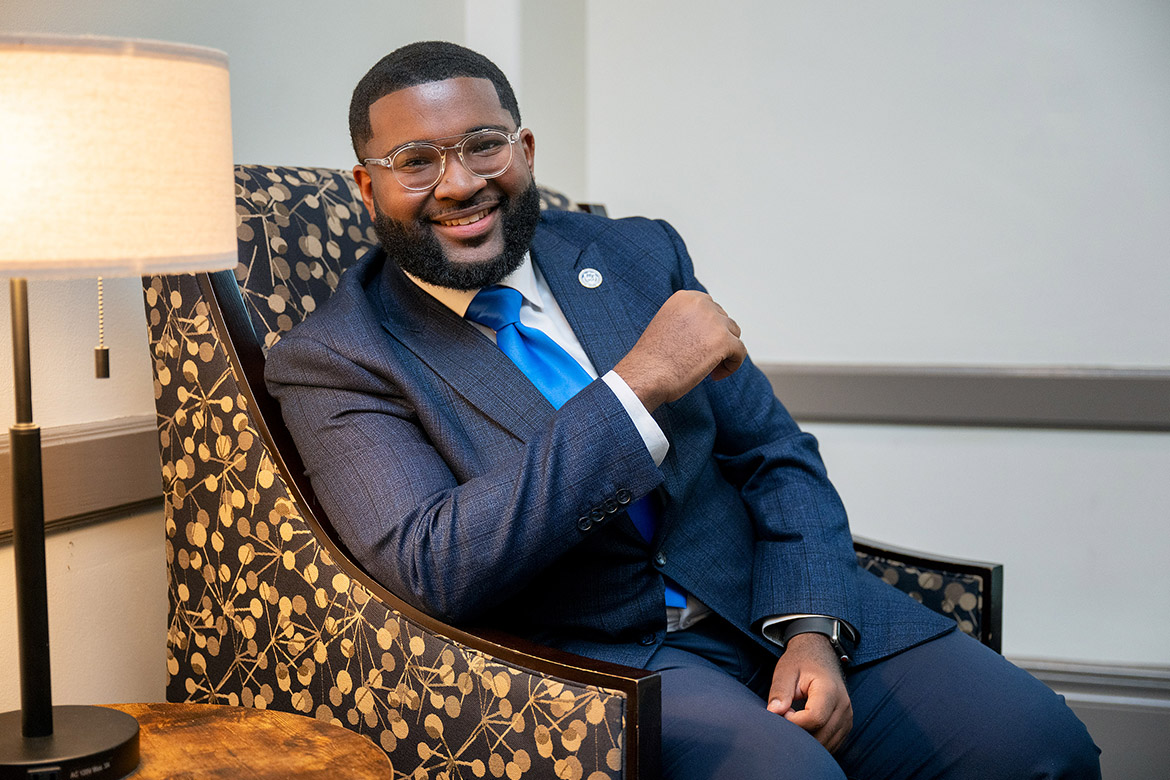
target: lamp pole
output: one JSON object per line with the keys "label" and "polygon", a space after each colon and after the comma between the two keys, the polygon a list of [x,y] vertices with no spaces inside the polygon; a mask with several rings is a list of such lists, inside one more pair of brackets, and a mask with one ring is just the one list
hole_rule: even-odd
{"label": "lamp pole", "polygon": [[32,420],[31,367],[26,278],[11,278],[10,287],[16,421],[9,429],[13,487],[13,531],[21,701],[20,730],[16,729],[17,712],[0,713],[0,780],[26,780],[30,778],[85,778],[89,780],[113,780],[128,776],[139,764],[139,726],[134,718],[122,712],[102,707],[69,705],[54,707],[52,701],[40,429]]}
{"label": "lamp pole", "polygon": [[22,714],[22,734],[26,737],[43,737],[53,734],[53,727],[49,641],[40,429],[33,421],[32,408],[27,282],[24,278],[12,278],[10,287],[16,420],[10,431],[13,508],[13,532],[16,579],[19,585],[17,592],[17,614]]}

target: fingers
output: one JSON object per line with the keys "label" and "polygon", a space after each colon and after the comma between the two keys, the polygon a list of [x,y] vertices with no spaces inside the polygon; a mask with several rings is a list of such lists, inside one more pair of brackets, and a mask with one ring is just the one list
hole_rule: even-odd
{"label": "fingers", "polygon": [[767,709],[777,715],[785,716],[791,712],[793,702],[804,695],[797,688],[798,677],[796,668],[779,662],[774,671],[772,684],[769,693]]}
{"label": "fingers", "polygon": [[731,344],[731,352],[711,371],[710,376],[712,380],[716,381],[726,378],[738,370],[745,360],[747,355],[746,347],[739,338],[739,329],[732,319],[728,321],[735,329],[731,331],[736,338]]}
{"label": "fingers", "polygon": [[723,317],[725,330],[730,336],[726,343],[727,354],[712,370],[709,375],[713,381],[718,381],[729,376],[739,369],[746,358],[746,347],[740,338],[742,332],[737,322],[727,314],[723,307],[707,296],[715,311]]}
{"label": "fingers", "polygon": [[726,318],[728,330],[737,338],[741,336],[741,329],[734,319],[730,317],[724,308],[708,295],[706,297],[709,299],[715,310]]}
{"label": "fingers", "polygon": [[808,732],[831,752],[835,751],[844,741],[852,727],[852,708],[847,696],[817,681],[810,688],[804,709],[790,711],[785,714],[786,719]]}
{"label": "fingers", "polygon": [[660,308],[630,352],[615,366],[615,370],[651,412],[662,403],[676,400],[709,376],[715,379],[725,378],[739,368],[746,358],[746,349],[739,337],[740,328],[708,294],[692,290],[675,292]]}

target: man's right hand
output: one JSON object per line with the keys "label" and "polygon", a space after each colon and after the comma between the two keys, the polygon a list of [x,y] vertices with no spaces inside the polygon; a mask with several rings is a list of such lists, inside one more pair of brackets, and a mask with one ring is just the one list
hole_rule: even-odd
{"label": "man's right hand", "polygon": [[662,403],[677,400],[708,376],[718,380],[728,376],[738,369],[746,357],[746,349],[740,338],[740,328],[708,294],[697,291],[683,290],[675,293],[663,304],[633,348],[615,367],[616,371],[651,413]]}

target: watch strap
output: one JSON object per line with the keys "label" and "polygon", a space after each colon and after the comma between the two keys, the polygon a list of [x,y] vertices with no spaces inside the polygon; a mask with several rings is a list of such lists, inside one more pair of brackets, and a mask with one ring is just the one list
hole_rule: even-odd
{"label": "watch strap", "polygon": [[782,640],[785,645],[795,636],[804,633],[817,633],[826,636],[829,640],[831,646],[842,664],[849,664],[851,648],[853,644],[851,627],[839,619],[826,616],[806,616],[787,621],[783,627]]}

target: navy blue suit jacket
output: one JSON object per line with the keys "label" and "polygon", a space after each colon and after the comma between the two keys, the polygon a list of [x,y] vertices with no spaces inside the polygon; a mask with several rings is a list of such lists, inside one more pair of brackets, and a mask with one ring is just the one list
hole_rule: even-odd
{"label": "navy blue suit jacket", "polygon": [[[631,420],[605,383],[597,379],[557,411],[485,335],[412,283],[379,250],[344,274],[335,297],[271,349],[265,374],[304,460],[315,491],[339,536],[370,574],[413,605],[450,623],[488,623],[586,656],[642,666],[665,635],[663,576],[668,576],[768,649],[757,628],[766,616],[799,613],[836,615],[861,630],[854,663],[876,660],[944,632],[954,626],[857,567],[843,506],[828,479],[813,437],[799,430],[750,359],[728,380],[703,382],[686,396],[653,412],[671,446],[663,464],[655,466]],[[664,301],[677,289],[701,289],[682,241],[666,223],[640,219],[613,220],[566,212],[545,212],[532,244],[532,256],[600,375],[611,369],[631,348]],[[645,542],[621,508],[626,500],[654,493],[663,517],[653,542]],[[600,271],[602,284],[590,290],[577,281],[584,267]]]}

